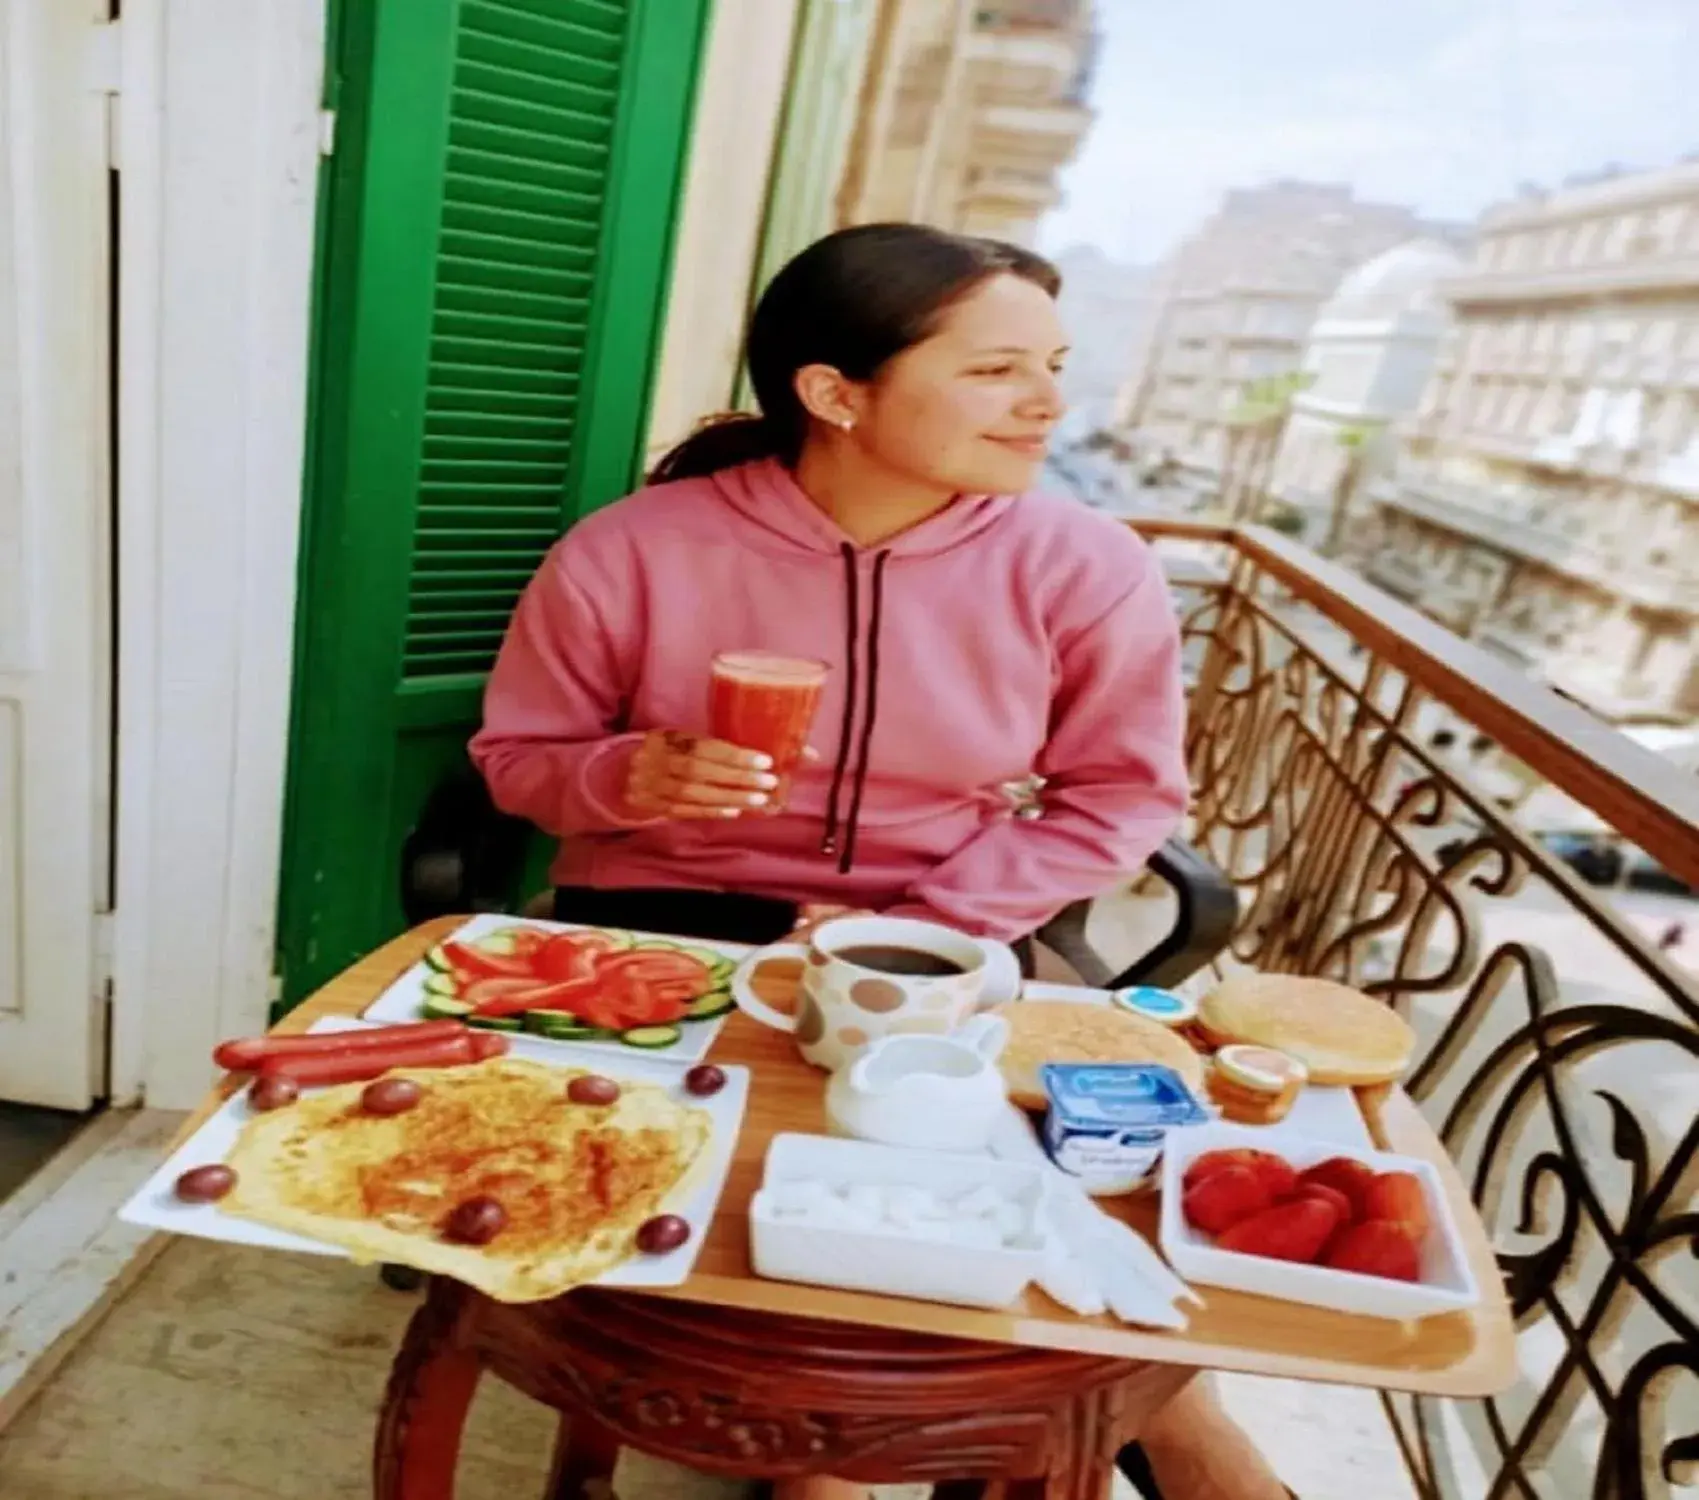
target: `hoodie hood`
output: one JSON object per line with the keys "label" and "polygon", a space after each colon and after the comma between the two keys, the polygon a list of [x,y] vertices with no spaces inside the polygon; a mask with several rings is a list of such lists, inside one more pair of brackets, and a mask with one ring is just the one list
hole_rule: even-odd
{"label": "hoodie hood", "polygon": [[962,496],[922,523],[870,547],[860,546],[808,498],[793,476],[777,459],[768,459],[715,473],[710,481],[721,498],[756,530],[752,539],[776,553],[830,555],[841,556],[846,546],[854,552],[879,553],[895,558],[936,556],[968,543],[1004,517],[1017,502],[1012,496]]}

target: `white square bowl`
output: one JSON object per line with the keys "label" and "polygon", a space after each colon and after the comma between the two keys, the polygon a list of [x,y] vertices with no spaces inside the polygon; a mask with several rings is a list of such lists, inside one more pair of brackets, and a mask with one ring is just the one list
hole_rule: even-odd
{"label": "white square bowl", "polygon": [[[983,1308],[1007,1307],[1037,1275],[1044,1263],[1042,1229],[1043,1175],[1038,1168],[961,1155],[889,1147],[856,1140],[789,1134],[777,1136],[769,1146],[762,1188],[750,1202],[752,1254],[756,1274],[766,1278]],[[983,1184],[1019,1205],[1027,1219],[1014,1246],[988,1250],[931,1241],[896,1230],[845,1231],[776,1216],[772,1191],[779,1183],[817,1181],[837,1190],[854,1185],[909,1186],[941,1193],[964,1193]]]}
{"label": "white square bowl", "polygon": [[[1169,1132],[1162,1167],[1159,1243],[1175,1271],[1187,1280],[1350,1313],[1406,1321],[1470,1308],[1480,1301],[1480,1291],[1436,1170],[1426,1161],[1327,1141],[1223,1123],[1213,1123]],[[1422,1184],[1431,1226],[1421,1249],[1421,1281],[1412,1283],[1223,1250],[1185,1222],[1181,1206],[1182,1182],[1187,1165],[1207,1151],[1249,1148],[1277,1153],[1301,1172],[1331,1157],[1349,1157],[1378,1172],[1397,1171],[1413,1174]]]}

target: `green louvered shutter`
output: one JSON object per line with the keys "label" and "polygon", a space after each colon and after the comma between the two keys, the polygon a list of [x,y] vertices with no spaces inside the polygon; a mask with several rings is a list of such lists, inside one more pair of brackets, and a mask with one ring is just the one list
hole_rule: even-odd
{"label": "green louvered shutter", "polygon": [[659,333],[707,0],[343,0],[335,55],[338,140],[325,193],[316,370],[280,935],[286,998],[298,998],[399,927],[399,847],[421,803],[476,727],[482,684],[517,596],[547,547],[579,515],[627,490],[635,478]]}

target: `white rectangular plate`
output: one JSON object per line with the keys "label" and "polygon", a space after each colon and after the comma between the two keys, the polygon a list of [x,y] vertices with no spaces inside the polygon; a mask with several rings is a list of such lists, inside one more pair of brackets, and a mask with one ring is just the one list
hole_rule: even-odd
{"label": "white rectangular plate", "polygon": [[[1217,1123],[1173,1131],[1168,1135],[1162,1167],[1161,1246],[1176,1271],[1191,1282],[1219,1286],[1362,1315],[1406,1321],[1472,1307],[1479,1301],[1479,1289],[1436,1170],[1428,1162],[1357,1147],[1342,1150],[1334,1139],[1307,1139],[1261,1129]],[[1317,1266],[1285,1262],[1217,1248],[1208,1236],[1188,1226],[1181,1210],[1181,1184],[1186,1167],[1206,1150],[1242,1148],[1274,1149],[1300,1171],[1338,1154],[1348,1156],[1377,1170],[1413,1173],[1422,1184],[1432,1227],[1421,1249],[1421,1281],[1408,1283]]]}
{"label": "white rectangular plate", "polygon": [[[589,1048],[603,1054],[611,1050],[625,1056],[635,1054],[689,1064],[703,1059],[727,1018],[723,1016],[709,1021],[680,1023],[681,1039],[667,1048],[637,1049],[615,1041],[550,1042],[542,1038],[532,1038],[551,1050],[561,1047]],[[422,961],[400,977],[362,1013],[365,1020],[386,1023],[421,1021],[426,982],[432,970]],[[522,926],[551,932],[589,930],[580,924],[558,923],[488,912],[470,919],[444,941],[464,941],[501,929]],[[745,945],[645,933],[623,928],[637,938],[707,949],[739,962],[752,950]]]}
{"label": "white rectangular plate", "polygon": [[[118,1213],[122,1221],[152,1229],[258,1247],[350,1258],[344,1249],[220,1212],[216,1204],[187,1204],[177,1198],[173,1189],[178,1176],[192,1167],[224,1161],[252,1113],[243,1094],[234,1096],[179,1148]],[[746,1105],[749,1081],[747,1068],[727,1066],[727,1085],[716,1095],[689,1101],[710,1114],[712,1125],[707,1161],[692,1192],[675,1210],[691,1224],[694,1233],[686,1244],[662,1256],[638,1256],[598,1277],[595,1284],[620,1287],[675,1286],[688,1279],[725,1182]],[[514,1035],[510,1055],[556,1068],[587,1067],[614,1079],[656,1084],[673,1090],[682,1087],[679,1067],[627,1047],[611,1058],[607,1046],[589,1048]],[[313,1033],[364,1028],[360,1022],[329,1018],[312,1026]]]}

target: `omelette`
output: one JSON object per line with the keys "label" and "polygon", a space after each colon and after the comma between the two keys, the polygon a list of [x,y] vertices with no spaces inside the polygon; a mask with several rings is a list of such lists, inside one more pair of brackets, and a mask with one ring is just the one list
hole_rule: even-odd
{"label": "omelette", "polygon": [[[419,1103],[402,1114],[378,1115],[362,1109],[363,1082],[333,1087],[249,1120],[227,1160],[238,1181],[219,1206],[226,1212],[347,1249],[357,1260],[397,1262],[455,1278],[502,1302],[521,1303],[551,1298],[594,1279],[633,1255],[638,1227],[687,1193],[694,1170],[704,1164],[711,1127],[709,1113],[679,1101],[657,1085],[624,1081],[613,1105],[577,1104],[565,1098],[569,1081],[585,1072],[505,1058],[453,1069],[395,1069],[386,1077],[414,1079],[424,1090]],[[480,1195],[496,1198],[508,1214],[505,1228],[487,1245],[457,1244],[444,1236],[443,1225],[456,1206]]]}

